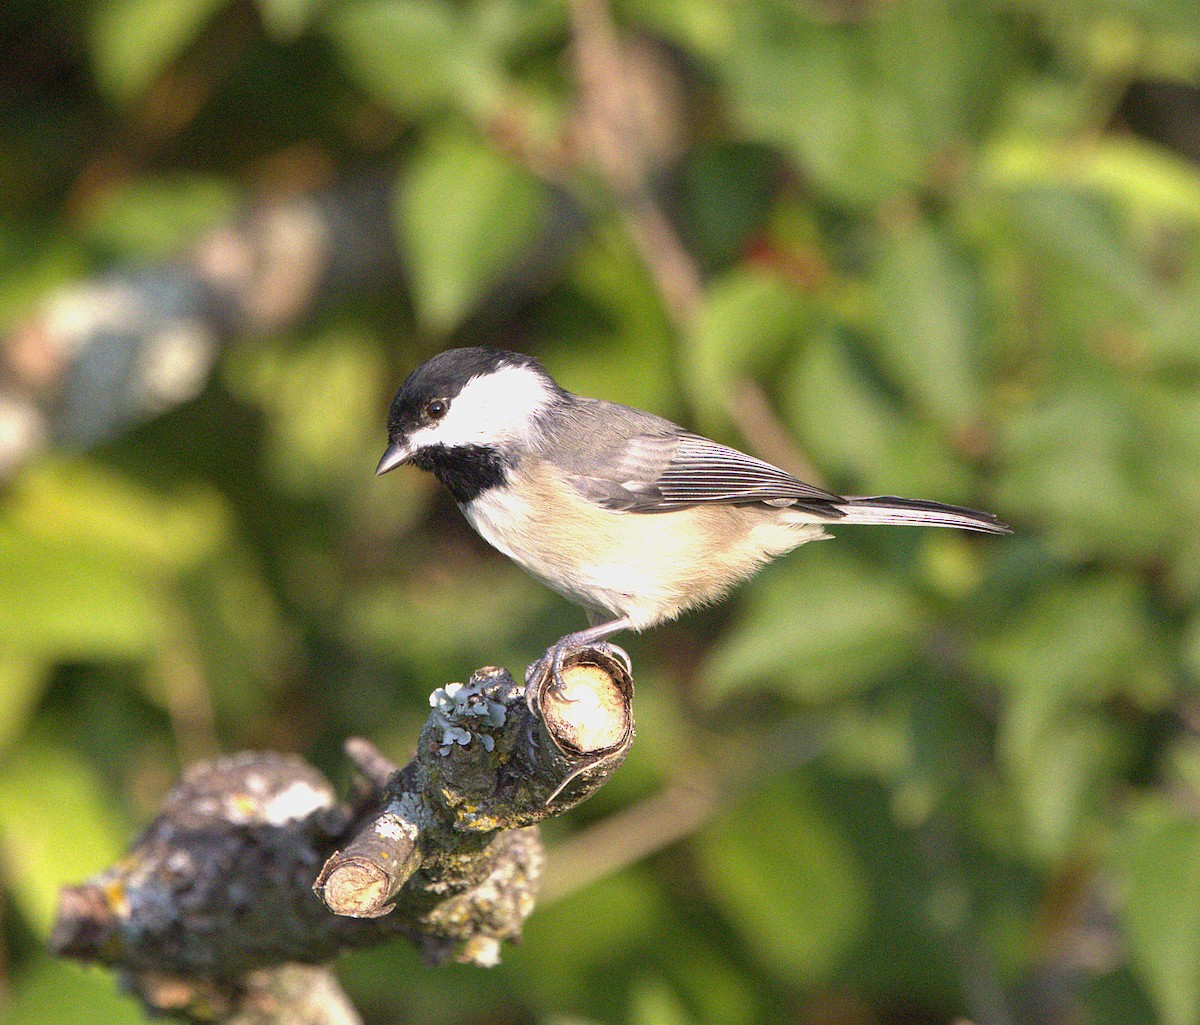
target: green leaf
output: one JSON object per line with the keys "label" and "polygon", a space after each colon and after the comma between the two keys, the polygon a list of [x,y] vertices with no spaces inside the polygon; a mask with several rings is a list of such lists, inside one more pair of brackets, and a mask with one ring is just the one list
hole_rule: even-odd
{"label": "green leaf", "polygon": [[20,734],[49,680],[48,668],[41,659],[33,656],[9,652],[0,655],[0,758],[11,741]]}
{"label": "green leaf", "polygon": [[234,216],[237,196],[229,182],[197,175],[179,175],[169,178],[134,181],[108,198],[93,214],[89,227],[92,241],[115,255],[137,261],[172,257],[192,244],[201,233]]}
{"label": "green leaf", "polygon": [[1157,1005],[1164,1025],[1189,1025],[1200,1019],[1200,824],[1193,814],[1177,809],[1161,797],[1150,797],[1142,801],[1125,819],[1113,861],[1126,886],[1121,905],[1121,916],[1134,970]]}
{"label": "green leaf", "polygon": [[1005,421],[1001,446],[1004,466],[997,477],[998,503],[1020,521],[1042,524],[1049,544],[1064,554],[1088,558],[1100,553],[1142,558],[1161,551],[1179,527],[1178,515],[1165,505],[1157,488],[1147,482],[1146,445],[1152,437],[1133,397],[1116,378],[1063,383],[1041,400],[1012,411]]}
{"label": "green leaf", "polygon": [[[670,416],[679,400],[674,353],[675,331],[668,318],[660,295],[642,259],[616,218],[600,219],[567,261],[565,286],[567,302],[549,304],[536,324],[542,337],[558,342],[545,353],[547,365],[554,377],[572,392],[610,399]],[[637,373],[613,375],[613,364],[637,366]]]}
{"label": "green leaf", "polygon": [[981,325],[977,282],[971,269],[929,222],[912,221],[887,234],[874,277],[881,311],[879,327],[872,340],[884,368],[925,413],[933,415],[948,429],[967,426],[980,418],[983,397],[979,349]]}
{"label": "green leaf", "polygon": [[454,99],[458,89],[465,85],[463,64],[468,62],[468,47],[451,5],[415,0],[369,0],[338,6],[326,22],[326,28],[349,70],[377,100],[404,114],[419,114]]}
{"label": "green leaf", "polygon": [[678,993],[686,1007],[693,1009],[695,1018],[702,1022],[719,1022],[723,1025],[748,1025],[767,1020],[762,1010],[763,994],[753,974],[745,973],[743,965],[727,957],[722,934],[706,934],[702,937],[691,931],[675,928],[671,931],[671,956],[663,965],[663,971],[669,974],[674,993]]}
{"label": "green leaf", "polygon": [[660,978],[636,980],[632,986],[630,995],[631,1005],[627,1020],[633,1025],[695,1025],[696,1020],[688,1011],[679,996],[666,981]]}
{"label": "green leaf", "polygon": [[1012,74],[1012,62],[1019,59],[1011,27],[995,7],[967,0],[925,0],[919,3],[891,4],[879,9],[876,16],[866,20],[864,50],[870,59],[866,85],[876,99],[892,95],[901,98],[906,127],[924,150],[924,161],[936,161],[944,148],[961,146],[990,128],[990,108],[1005,91]]}
{"label": "green leaf", "polygon": [[182,637],[169,636],[163,645],[167,668],[147,680],[147,692],[169,708],[171,701],[161,688],[173,685],[189,689],[185,669],[182,678],[172,673],[171,645],[183,645],[182,659],[189,658],[188,644],[196,643],[203,661],[203,678],[219,711],[236,714],[247,720],[268,704],[270,690],[278,688],[286,668],[293,663],[298,648],[295,624],[285,619],[275,592],[271,590],[256,559],[237,550],[204,565],[181,582],[179,590],[187,616]]}
{"label": "green leaf", "polygon": [[778,5],[758,4],[739,7],[738,33],[721,66],[733,101],[731,110],[748,131],[791,152],[831,198],[853,204],[870,203],[916,179],[918,156],[902,105],[894,95],[873,95],[863,70],[855,37],[816,25],[797,10],[789,11]]}
{"label": "green leaf", "polygon": [[987,109],[1003,88],[1001,48],[1007,46],[1003,25],[979,5],[964,3],[893,4],[853,26],[821,24],[803,5],[764,2],[732,6],[732,27],[714,60],[728,87],[732,113],[751,132],[792,154],[830,200],[858,206],[877,203],[889,195],[919,188],[943,148],[959,143],[985,123]]}
{"label": "green leaf", "polygon": [[662,38],[670,40],[686,51],[711,60],[718,60],[725,54],[735,31],[735,10],[738,5],[710,0],[625,0],[621,8]]}
{"label": "green leaf", "polygon": [[384,442],[384,418],[379,407],[380,395],[398,382],[396,369],[388,369],[377,347],[357,332],[340,326],[296,345],[295,341],[261,342],[236,354],[223,367],[225,381],[242,398],[262,408],[268,427],[266,443],[268,465],[275,483],[289,494],[309,499],[331,494],[341,497],[345,489],[368,481],[371,460],[377,459]]}
{"label": "green leaf", "polygon": [[401,242],[408,260],[419,314],[428,327],[440,333],[450,332],[523,256],[530,252],[548,214],[548,196],[541,182],[494,150],[463,134],[444,134],[427,143],[408,165],[399,187],[394,206]]}
{"label": "green leaf", "polygon": [[1012,190],[1007,197],[1007,203],[1025,237],[1030,254],[1041,251],[1082,281],[1083,289],[1077,282],[1071,290],[1069,301],[1076,302],[1076,291],[1091,298],[1090,306],[1078,314],[1110,322],[1120,314],[1142,310],[1156,291],[1156,284],[1136,258],[1114,209],[1100,198],[1082,191],[1065,189],[1060,186],[1045,185]]}
{"label": "green leaf", "polygon": [[1078,709],[1034,726],[1029,723],[1030,715],[1026,702],[1013,701],[1012,716],[1001,721],[1001,756],[1008,773],[1008,791],[1014,799],[1020,827],[1016,839],[1021,850],[1036,862],[1049,867],[1073,856],[1091,830],[1098,829],[1106,810],[1104,804],[1114,780],[1127,768],[1132,753],[1111,720],[1103,714]]}
{"label": "green leaf", "polygon": [[33,535],[46,544],[105,552],[133,567],[146,568],[156,573],[178,571],[197,565],[230,542],[231,512],[225,500],[214,488],[183,486],[163,495],[113,472],[78,459],[58,462],[46,461],[22,476],[9,495],[5,513],[15,528]]}
{"label": "green leaf", "polygon": [[985,174],[1004,186],[1037,186],[1085,193],[1117,203],[1122,209],[1141,216],[1152,216],[1172,223],[1200,224],[1200,176],[1194,163],[1159,146],[1125,134],[1102,135],[1082,147],[1076,139],[1064,144],[1055,140],[1004,139],[986,154]]}
{"label": "green leaf", "polygon": [[751,799],[741,801],[695,839],[696,856],[713,901],[718,904],[767,970],[788,983],[811,984],[834,970],[867,924],[870,900],[866,882],[853,848],[804,788],[791,781],[757,790]]}
{"label": "green leaf", "polygon": [[121,989],[119,982],[112,974],[43,955],[35,958],[32,965],[22,966],[15,976],[11,1002],[6,1000],[5,1025],[66,1025],[73,1023],[93,1022],[108,1025],[145,1025],[146,1016],[136,998]]}
{"label": "green leaf", "polygon": [[1001,635],[980,642],[974,651],[977,667],[1005,684],[1016,703],[1027,707],[1031,730],[1076,705],[1098,705],[1120,695],[1149,711],[1162,708],[1173,691],[1161,654],[1162,644],[1149,618],[1149,601],[1140,584],[1130,576],[1113,571],[1062,581],[1044,588],[1020,617],[1010,623]]}
{"label": "green leaf", "polygon": [[98,658],[141,658],[152,653],[161,628],[161,604],[152,582],[124,560],[75,541],[52,542],[0,527],[0,650],[54,660]]}
{"label": "green leaf", "polygon": [[[447,575],[433,586],[425,574],[415,572],[406,587],[384,584],[360,589],[346,603],[340,628],[349,641],[370,650],[402,656],[429,665],[455,665],[468,654],[504,665],[504,648],[557,605],[568,611],[546,588],[502,559],[485,557],[469,574]],[[471,616],[463,617],[463,608],[472,608]]]}
{"label": "green leaf", "polygon": [[789,422],[796,426],[803,445],[815,460],[847,493],[937,496],[939,500],[969,502],[972,496],[971,471],[946,444],[943,432],[927,419],[906,415],[900,406],[882,391],[858,352],[842,338],[829,331],[818,334],[798,357],[780,389],[781,404]]}
{"label": "green leaf", "polygon": [[[597,972],[607,972],[615,960],[625,956],[662,928],[669,911],[659,887],[636,867],[580,889],[573,889],[555,902],[553,914],[533,914],[524,927],[522,946],[505,952],[506,971],[513,972],[532,999],[545,1006],[562,1006],[583,1001],[591,994],[592,983],[588,981]],[[563,957],[579,970],[546,972],[538,968]]]}
{"label": "green leaf", "polygon": [[1187,668],[1195,680],[1200,680],[1200,611],[1193,615],[1185,633],[1185,638],[1182,650]]}
{"label": "green leaf", "polygon": [[135,100],[171,62],[178,58],[195,39],[215,12],[225,5],[226,0],[105,0],[96,8],[91,29],[91,45],[95,74],[102,89],[112,98],[124,104]]}
{"label": "green leaf", "polygon": [[128,830],[110,806],[107,788],[92,766],[70,748],[39,734],[27,738],[9,752],[0,781],[0,842],[9,885],[23,913],[43,937],[50,931],[60,886],[77,883],[113,864],[120,856]]}
{"label": "green leaf", "polygon": [[680,228],[684,243],[706,271],[726,266],[743,251],[752,235],[766,224],[780,172],[780,160],[769,148],[759,145],[727,142],[703,145],[689,153],[677,171],[677,204],[682,222]]}
{"label": "green leaf", "polygon": [[973,658],[979,670],[1004,684],[1007,694],[999,725],[999,756],[1010,775],[1023,818],[1023,844],[1039,858],[1052,859],[1066,856],[1088,818],[1100,812],[1105,783],[1119,770],[1128,754],[1108,717],[1100,713],[1100,706],[1118,695],[1150,712],[1166,706],[1172,692],[1171,681],[1160,652],[1162,647],[1148,619],[1147,600],[1134,580],[1113,573],[1065,582],[1044,590],[1025,613],[1000,635],[976,645]]}
{"label": "green leaf", "polygon": [[831,700],[887,676],[915,654],[928,617],[918,599],[896,581],[830,544],[808,545],[762,575],[748,595],[743,613],[705,663],[700,689],[705,699],[713,703],[748,689],[764,688],[804,702]]}
{"label": "green leaf", "polygon": [[756,271],[738,269],[715,281],[707,290],[705,302],[688,331],[681,350],[682,366],[689,397],[702,424],[709,430],[728,422],[727,408],[739,376],[765,371],[774,357],[797,342],[811,322],[811,301],[776,276]]}
{"label": "green leaf", "polygon": [[1091,18],[1117,18],[1151,30],[1174,31],[1200,34],[1200,9],[1190,0],[1076,0],[1074,5],[1081,9],[1078,14]]}
{"label": "green leaf", "polygon": [[1200,518],[1200,477],[1194,470],[1200,463],[1200,432],[1196,429],[1200,419],[1200,388],[1185,382],[1174,384],[1156,382],[1138,390],[1138,411],[1143,419],[1138,435],[1144,448],[1145,457],[1142,463],[1148,488],[1158,495],[1161,508],[1175,515],[1179,541],[1186,544],[1195,536],[1190,526]]}
{"label": "green leaf", "polygon": [[299,37],[310,25],[327,0],[254,0],[268,33],[283,42],[289,42]]}

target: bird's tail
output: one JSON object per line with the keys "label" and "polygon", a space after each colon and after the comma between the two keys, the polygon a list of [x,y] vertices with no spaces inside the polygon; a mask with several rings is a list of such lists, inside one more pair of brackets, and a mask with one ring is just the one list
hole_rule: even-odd
{"label": "bird's tail", "polygon": [[881,496],[877,497],[848,497],[835,507],[842,515],[837,522],[856,524],[878,524],[938,526],[998,534],[1011,534],[1011,529],[992,514],[961,507],[930,501]]}

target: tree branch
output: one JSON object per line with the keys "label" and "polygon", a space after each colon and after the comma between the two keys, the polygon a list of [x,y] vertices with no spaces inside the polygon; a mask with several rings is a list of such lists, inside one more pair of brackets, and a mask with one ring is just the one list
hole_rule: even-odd
{"label": "tree branch", "polygon": [[118,864],[81,885],[63,888],[51,945],[58,955],[111,965],[151,1010],[230,1025],[307,1022],[335,1025],[356,1021],[332,976],[320,968],[342,950],[403,936],[418,946],[431,964],[453,959],[483,965],[496,964],[503,940],[516,940],[535,903],[544,858],[536,822],[569,809],[596,791],[622,762],[633,740],[632,681],[623,663],[599,649],[570,658],[559,677],[531,679],[537,701],[503,669],[483,667],[466,683],[438,688],[413,761],[399,770],[363,739],[346,743],[361,778],[352,804],[340,804],[325,777],[297,757],[268,752],[246,752],[193,766],[166,799],[159,815]]}

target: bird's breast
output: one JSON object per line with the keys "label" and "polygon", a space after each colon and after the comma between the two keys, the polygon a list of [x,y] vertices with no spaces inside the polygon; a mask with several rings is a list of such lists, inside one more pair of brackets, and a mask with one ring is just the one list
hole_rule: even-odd
{"label": "bird's breast", "polygon": [[637,629],[674,617],[687,608],[717,600],[766,561],[824,533],[819,525],[792,523],[787,513],[762,507],[711,504],[655,514],[609,511],[589,502],[551,469],[516,467],[508,485],[487,490],[460,506],[471,525],[486,541],[557,592],[587,609],[629,617]]}

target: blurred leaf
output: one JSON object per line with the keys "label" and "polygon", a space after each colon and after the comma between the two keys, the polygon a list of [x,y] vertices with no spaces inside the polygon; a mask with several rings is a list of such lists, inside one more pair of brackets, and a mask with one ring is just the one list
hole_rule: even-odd
{"label": "blurred leaf", "polygon": [[691,152],[677,172],[678,196],[674,199],[680,211],[682,239],[703,268],[720,268],[731,262],[746,246],[751,236],[765,224],[770,212],[770,203],[781,172],[780,162],[774,153],[765,146],[740,143],[705,144]]}
{"label": "blurred leaf", "polygon": [[719,59],[729,47],[735,31],[737,5],[723,2],[715,3],[711,0],[625,0],[622,7],[662,37],[673,42],[684,50],[709,59]]}
{"label": "blurred leaf", "polygon": [[1200,514],[1200,477],[1194,470],[1200,463],[1200,432],[1196,428],[1200,420],[1200,387],[1195,384],[1155,384],[1137,390],[1138,412],[1145,425],[1138,438],[1146,455],[1142,465],[1161,506],[1177,517],[1181,539],[1191,536],[1190,525]]}
{"label": "blurred leaf", "polygon": [[351,480],[368,487],[371,471],[385,443],[385,410],[380,407],[380,396],[386,392],[389,372],[401,380],[402,370],[388,370],[378,349],[360,331],[339,326],[307,340],[305,345],[263,343],[237,355],[225,368],[225,379],[240,397],[264,410],[268,427],[266,448],[273,479],[287,493],[309,499],[332,493],[339,496]]}
{"label": "blurred leaf", "polygon": [[201,664],[181,671],[202,671],[203,685],[211,688],[220,711],[249,719],[253,710],[266,708],[269,692],[282,684],[298,652],[297,625],[286,618],[278,597],[269,585],[257,559],[244,552],[230,552],[226,557],[212,560],[183,580],[180,590],[188,620],[171,624],[182,633],[171,636],[165,646],[166,670],[172,669],[171,655],[185,660],[197,656]]}
{"label": "blurred leaf", "polygon": [[1125,135],[1108,135],[1082,146],[1076,139],[1069,142],[1030,138],[1002,138],[984,150],[983,176],[989,182],[1010,189],[1051,189],[1066,192],[1080,191],[1118,203],[1129,212],[1193,224],[1200,223],[1200,173],[1194,163],[1150,143]]}
{"label": "blurred leaf", "polygon": [[[524,628],[535,624],[556,603],[569,610],[542,585],[498,557],[484,557],[485,562],[473,563],[470,574],[450,573],[430,565],[417,569],[407,583],[383,583],[360,590],[345,602],[342,632],[352,642],[383,653],[393,654],[452,673],[463,670],[463,663],[475,658],[486,658],[497,664],[504,664],[504,650]],[[542,647],[556,639],[547,633]],[[473,610],[469,617],[462,616],[464,607]]]}
{"label": "blurred leaf", "polygon": [[843,339],[830,332],[819,333],[798,357],[779,392],[787,419],[797,427],[803,446],[846,493],[917,495],[948,501],[970,502],[972,489],[968,467],[946,446],[944,433],[926,419],[909,416],[874,383],[870,369]]}
{"label": "blurred leaf", "polygon": [[[660,888],[636,868],[571,892],[555,903],[553,914],[534,914],[525,925],[522,946],[505,953],[504,969],[522,980],[522,988],[538,1002],[547,1007],[571,1006],[583,1000],[592,986],[588,976],[610,977],[606,967],[623,960],[658,932],[668,912]],[[576,968],[570,972],[544,972],[536,968],[563,958]]]}
{"label": "blurred leaf", "polygon": [[151,654],[161,630],[160,599],[152,582],[124,559],[73,540],[56,543],[0,526],[0,623],[0,648],[10,653],[59,660],[78,658],[139,658]]}
{"label": "blurred leaf", "polygon": [[1063,857],[1084,819],[1099,809],[1098,786],[1128,758],[1113,727],[1093,711],[1118,695],[1147,710],[1162,708],[1171,695],[1170,677],[1159,653],[1159,641],[1148,619],[1146,597],[1130,578],[1110,574],[1056,584],[1036,598],[1021,618],[996,637],[979,643],[974,656],[980,670],[1005,684],[1007,699],[1001,712],[999,744],[1001,760],[1011,774],[1025,817],[1025,843],[1041,857]]}
{"label": "blurred leaf", "polygon": [[1145,344],[1153,361],[1160,366],[1200,366],[1200,346],[1196,345],[1195,324],[1200,321],[1200,261],[1193,247],[1180,259],[1183,265],[1178,281],[1172,282],[1174,288],[1163,291],[1163,300],[1150,310],[1151,318]]}
{"label": "blurred leaf", "polygon": [[[1072,0],[1067,4],[1053,0],[1037,0],[1037,5],[1047,12],[1056,15],[1068,10],[1073,23],[1076,18],[1095,34],[1103,38],[1134,36],[1135,40],[1142,40],[1145,31],[1182,32],[1194,32],[1200,28],[1200,15],[1188,0]],[[1122,55],[1126,62],[1134,59],[1134,55],[1123,51]]]}
{"label": "blurred leaf", "polygon": [[10,224],[0,214],[0,323],[7,329],[34,311],[47,307],[49,298],[58,289],[72,284],[89,269],[80,240],[72,236],[39,233],[23,225]]}
{"label": "blurred leaf", "polygon": [[664,980],[656,978],[635,981],[630,993],[631,1005],[627,1020],[633,1025],[693,1025],[696,1020],[688,1011],[678,996]]}
{"label": "blurred leaf", "polygon": [[875,275],[881,315],[873,346],[886,370],[923,411],[933,415],[944,428],[964,427],[981,419],[983,399],[979,350],[981,326],[976,276],[963,258],[953,251],[931,223],[912,220],[887,234]]}
{"label": "blurred leaf", "polygon": [[[537,323],[541,337],[556,341],[544,354],[546,364],[556,379],[573,392],[609,399],[671,416],[679,398],[675,374],[674,347],[675,331],[667,317],[663,303],[645,265],[620,223],[611,218],[599,221],[571,256],[566,268],[565,301],[550,305],[551,316]],[[637,373],[613,374],[614,365],[636,366]]]}
{"label": "blurred leaf", "polygon": [[1004,469],[997,477],[998,502],[1017,520],[1043,524],[1050,543],[1065,553],[1101,553],[1140,557],[1162,550],[1178,521],[1147,480],[1146,450],[1150,436],[1131,394],[1121,390],[1112,379],[1073,383],[1056,388],[1041,401],[1013,411],[1006,420],[1002,445]]}
{"label": "blurred leaf", "polygon": [[122,991],[118,980],[92,967],[84,967],[44,955],[36,958],[13,978],[14,988],[13,999],[5,1007],[5,1025],[68,1025],[72,1023],[92,1022],[107,1025],[144,1025],[146,1017],[137,1000],[130,994]]}
{"label": "blurred leaf", "polygon": [[227,544],[232,527],[231,511],[225,499],[212,487],[180,486],[165,496],[118,474],[80,460],[47,461],[20,478],[8,500],[4,515],[20,528],[48,543],[81,550],[95,550],[157,572],[177,571],[197,564]]}
{"label": "blurred leaf", "polygon": [[854,35],[814,24],[797,8],[788,9],[783,4],[758,4],[740,7],[736,40],[720,64],[733,101],[732,109],[746,129],[765,141],[784,146],[835,200],[855,204],[867,204],[914,181],[918,175],[918,153],[900,98],[872,94],[861,64],[859,41]]}
{"label": "blurred leaf", "polygon": [[1006,792],[1017,804],[1019,830],[1015,839],[1019,850],[1037,864],[1049,866],[1069,858],[1094,828],[1098,828],[1107,789],[1128,766],[1134,755],[1107,716],[1083,710],[1062,714],[1033,728],[1028,724],[1026,707],[1014,711],[1012,722],[1002,722],[1002,758],[1010,774]]}
{"label": "blurred leaf", "polygon": [[136,99],[167,66],[181,55],[194,41],[215,12],[225,5],[226,0],[103,0],[95,9],[90,40],[95,74],[102,89],[118,102],[127,103]]}
{"label": "blurred leaf", "polygon": [[48,935],[53,920],[59,886],[80,882],[118,860],[128,830],[110,802],[108,789],[91,766],[77,752],[38,733],[24,739],[7,753],[0,776],[0,841],[9,885],[22,912],[42,936]]}
{"label": "blurred leaf", "polygon": [[464,135],[443,134],[413,157],[400,183],[394,206],[401,240],[410,262],[414,292],[421,317],[431,329],[443,333],[451,331],[499,281],[502,274],[531,249],[548,212],[546,189],[530,174],[491,149]]}
{"label": "blurred leaf", "polygon": [[49,680],[49,671],[37,656],[7,652],[0,655],[0,760],[4,757],[5,748],[21,733]]}
{"label": "blurred leaf", "polygon": [[1197,612],[1192,618],[1186,631],[1186,639],[1183,646],[1184,657],[1188,669],[1195,681],[1200,681],[1200,612]]}
{"label": "blurred leaf", "polygon": [[869,87],[877,98],[895,96],[902,98],[905,120],[924,151],[926,170],[936,173],[939,159],[954,159],[953,149],[970,144],[990,123],[991,106],[1006,92],[1006,79],[1018,54],[1016,34],[1010,31],[1006,12],[994,6],[965,0],[925,0],[887,5],[866,21],[869,36],[870,70]]}
{"label": "blurred leaf", "polygon": [[784,981],[809,984],[834,970],[867,923],[870,895],[852,849],[804,788],[791,781],[759,789],[725,813],[693,841],[711,898],[723,909],[765,969]]}
{"label": "blurred leaf", "polygon": [[1149,620],[1149,600],[1137,582],[1128,575],[1110,572],[1062,581],[1043,589],[999,636],[980,641],[975,651],[980,668],[1009,687],[1017,709],[1023,709],[1031,729],[1076,703],[1096,705],[1121,695],[1145,709],[1161,709],[1172,693],[1169,675],[1160,653],[1161,639]]}
{"label": "blurred leaf", "polygon": [[705,665],[699,691],[708,702],[718,702],[747,690],[764,688],[806,703],[834,699],[892,673],[916,653],[927,616],[920,602],[902,585],[830,544],[804,547],[761,576],[749,593],[742,614],[717,645]]}
{"label": "blurred leaf", "polygon": [[1074,0],[1079,9],[1079,14],[1093,17],[1106,15],[1110,17],[1125,19],[1153,28],[1176,31],[1200,32],[1200,10],[1188,0]]}
{"label": "blurred leaf", "polygon": [[718,66],[728,85],[735,117],[761,138],[786,148],[814,178],[825,195],[843,204],[866,205],[918,186],[934,159],[937,147],[960,141],[976,124],[1001,83],[998,46],[1006,45],[991,14],[977,5],[961,3],[896,4],[853,27],[818,24],[803,6],[775,3],[734,6],[736,31]]}
{"label": "blurred leaf", "polygon": [[485,41],[490,51],[508,57],[514,53],[527,53],[545,45],[557,46],[569,28],[568,10],[557,0],[490,0],[484,3],[476,2],[467,6],[472,34]]}
{"label": "blurred leaf", "polygon": [[[23,478],[10,497],[9,517],[19,525],[0,529],[0,593],[20,598],[0,603],[0,646],[51,663],[77,659],[165,659],[203,660],[205,682],[215,684],[222,705],[247,708],[246,698],[264,696],[263,683],[277,676],[293,650],[294,638],[259,567],[231,544],[228,507],[215,491],[181,489],[166,497],[85,463],[47,464]],[[160,699],[149,679],[151,696]]]}
{"label": "blurred leaf", "polygon": [[811,322],[811,305],[804,296],[777,276],[753,270],[734,270],[710,285],[703,306],[691,324],[681,350],[686,385],[691,402],[706,430],[729,422],[728,406],[739,378],[764,371],[778,354],[795,345]]}
{"label": "blurred leaf", "polygon": [[700,942],[693,932],[679,928],[672,936],[672,955],[661,968],[668,974],[674,988],[687,1008],[694,1008],[694,1017],[702,1022],[718,1022],[724,1025],[749,1025],[764,1020],[761,994],[755,984],[755,980],[724,956],[724,952],[713,945]]}
{"label": "blurred leaf", "polygon": [[[1083,310],[1069,312],[1086,325],[1111,323],[1131,311],[1141,311],[1157,290],[1131,249],[1113,209],[1094,196],[1057,187],[1040,186],[1015,190],[1007,196],[1007,201],[1032,248],[1044,252],[1062,265],[1069,273],[1063,284],[1066,304],[1081,303]],[[1053,304],[1059,297],[1050,294],[1047,301]]]}
{"label": "blurred leaf", "polygon": [[269,33],[281,41],[289,42],[297,38],[310,26],[321,9],[327,4],[327,0],[255,0],[255,4]]}
{"label": "blurred leaf", "polygon": [[230,183],[216,178],[182,174],[163,178],[135,180],[112,195],[94,211],[88,226],[91,241],[115,256],[139,262],[152,258],[165,259],[175,256],[192,245],[200,234],[221,222],[230,220],[236,212],[238,197]]}
{"label": "blurred leaf", "polygon": [[325,24],[347,69],[379,100],[403,114],[419,114],[459,97],[469,105],[480,98],[470,94],[493,70],[483,65],[484,55],[463,31],[452,5],[428,3],[423,0],[360,0],[335,7]]}
{"label": "blurred leaf", "polygon": [[1124,879],[1125,889],[1121,903],[1121,915],[1134,969],[1161,1012],[1163,1025],[1188,1025],[1200,1019],[1200,822],[1159,797],[1147,797],[1125,817],[1112,865]]}

